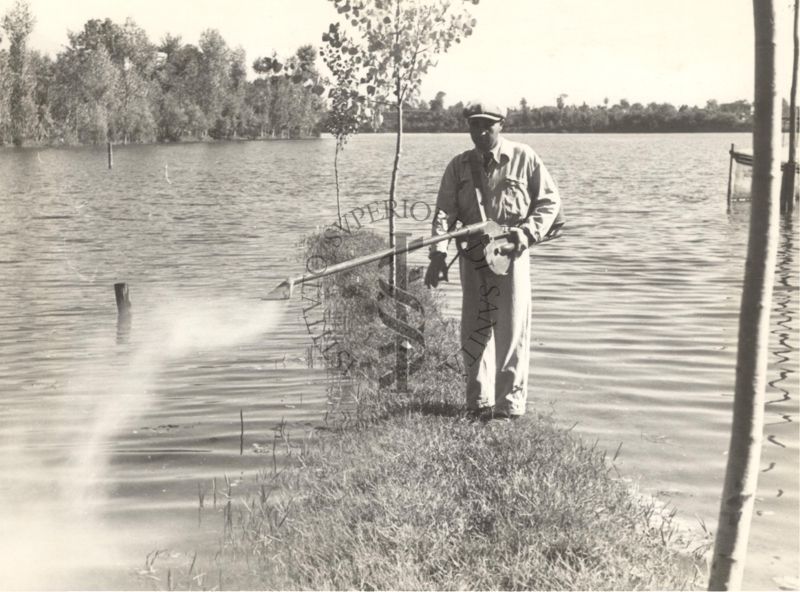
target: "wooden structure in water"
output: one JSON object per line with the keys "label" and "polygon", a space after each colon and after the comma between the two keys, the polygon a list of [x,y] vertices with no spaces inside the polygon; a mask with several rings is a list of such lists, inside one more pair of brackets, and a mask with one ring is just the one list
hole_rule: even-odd
{"label": "wooden structure in water", "polygon": [[[789,213],[793,211],[795,202],[800,198],[800,184],[798,177],[797,143],[800,132],[800,109],[797,105],[798,67],[800,63],[800,0],[794,0],[793,21],[793,48],[792,75],[788,115],[782,118],[783,123],[789,126],[783,126],[783,131],[789,131],[788,160],[781,163],[780,213]],[[752,153],[737,151],[732,143],[730,152],[727,206],[730,211],[732,201],[749,201],[752,196],[751,186],[753,163]]]}
{"label": "wooden structure in water", "polygon": [[[749,201],[751,197],[750,186],[750,178],[753,165],[753,155],[749,152],[735,150],[735,144],[731,144],[729,155],[729,174],[727,196],[727,205],[729,210],[733,201]],[[789,172],[793,167],[795,181],[793,191],[788,192],[781,190],[781,212],[791,212],[794,208],[794,203],[800,199],[800,183],[797,182],[797,178],[800,173],[800,167],[797,162],[790,161],[781,163],[781,169],[783,173],[782,183],[786,183],[787,178],[792,178]]]}

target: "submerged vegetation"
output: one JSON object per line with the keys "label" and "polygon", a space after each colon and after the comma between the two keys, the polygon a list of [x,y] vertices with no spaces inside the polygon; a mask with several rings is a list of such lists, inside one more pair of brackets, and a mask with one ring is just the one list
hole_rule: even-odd
{"label": "submerged vegetation", "polygon": [[[674,513],[637,494],[615,475],[614,460],[541,415],[531,414],[515,422],[472,421],[462,409],[460,369],[450,361],[459,348],[456,327],[442,313],[433,293],[412,282],[411,289],[425,308],[426,361],[409,379],[409,394],[400,397],[392,387],[379,387],[376,368],[384,364],[378,344],[389,335],[377,316],[376,282],[383,274],[377,263],[326,278],[317,287],[331,315],[342,314],[348,321],[332,326],[326,339],[337,344],[325,358],[336,376],[340,352],[347,347],[359,362],[349,368],[347,380],[331,381],[332,408],[325,430],[294,440],[283,423],[276,431],[271,463],[250,483],[249,496],[229,500],[221,510],[225,530],[217,557],[150,565],[166,587],[208,587],[258,589],[679,589],[694,586],[706,542],[686,538],[673,524]],[[307,239],[305,256],[318,256],[330,263],[373,251],[386,243],[370,232],[332,234],[324,232]],[[303,305],[311,308],[316,297],[306,292]]]}

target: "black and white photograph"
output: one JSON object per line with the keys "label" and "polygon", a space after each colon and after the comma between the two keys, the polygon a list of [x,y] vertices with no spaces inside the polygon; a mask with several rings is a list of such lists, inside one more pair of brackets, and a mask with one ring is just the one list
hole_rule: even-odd
{"label": "black and white photograph", "polygon": [[156,590],[800,590],[800,403],[798,77],[800,0],[0,0],[0,591]]}

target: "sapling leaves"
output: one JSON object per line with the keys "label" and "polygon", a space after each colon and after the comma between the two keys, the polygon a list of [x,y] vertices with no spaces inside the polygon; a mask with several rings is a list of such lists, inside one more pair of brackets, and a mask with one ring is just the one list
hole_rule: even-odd
{"label": "sapling leaves", "polygon": [[[337,140],[335,162],[338,207],[338,154],[350,135],[355,133],[371,119],[378,120],[386,106],[391,106],[397,114],[397,140],[388,201],[396,203],[396,185],[402,141],[402,116],[404,103],[419,93],[422,78],[435,63],[435,56],[448,50],[452,43],[472,34],[475,23],[463,1],[458,9],[448,0],[331,0],[343,20],[329,26],[327,33],[322,36],[323,46],[321,55],[334,77],[336,87],[331,90],[327,129]],[[389,219],[389,245],[394,246],[394,213],[391,209]],[[390,283],[394,283],[394,260],[390,265]]]}
{"label": "sapling leaves", "polygon": [[434,56],[445,52],[464,37],[471,35],[477,22],[469,13],[466,4],[478,4],[476,0],[461,2],[459,7],[446,0],[331,0],[343,20],[331,24],[322,36],[323,47],[320,53],[334,77],[333,83],[343,92],[330,91],[329,96],[332,100],[327,129],[338,139],[355,132],[388,104],[397,108],[401,102],[417,94],[423,77],[436,62]]}

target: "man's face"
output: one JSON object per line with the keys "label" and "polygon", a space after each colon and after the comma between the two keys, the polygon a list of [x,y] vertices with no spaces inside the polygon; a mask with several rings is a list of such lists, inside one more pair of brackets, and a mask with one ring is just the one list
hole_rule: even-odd
{"label": "man's face", "polygon": [[495,122],[481,117],[476,117],[469,120],[470,136],[477,149],[483,152],[487,152],[494,148],[499,140],[500,132],[502,129],[502,121]]}

